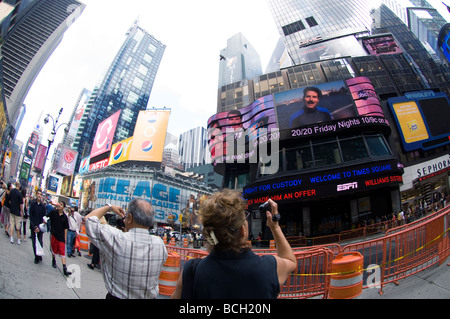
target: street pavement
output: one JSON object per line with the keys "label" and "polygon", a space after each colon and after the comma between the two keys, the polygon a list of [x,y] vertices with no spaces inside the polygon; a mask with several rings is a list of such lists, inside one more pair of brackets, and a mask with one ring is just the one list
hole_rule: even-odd
{"label": "street pavement", "polygon": [[[17,245],[17,239],[12,245],[3,228],[0,228],[0,299],[104,299],[107,294],[100,269],[91,270],[86,266],[90,261],[90,257],[86,251],[82,251],[82,255],[74,258],[66,258],[67,268],[74,273],[69,278],[63,275],[61,260],[57,258],[57,270],[51,266],[51,254],[49,250],[49,234],[44,234],[44,247],[45,255],[42,262],[36,265],[34,261],[31,239],[27,238],[21,245]],[[399,285],[392,283],[387,284],[383,289],[383,294],[379,295],[379,289],[375,288],[369,289],[364,289],[358,299],[374,299],[378,300],[389,299],[450,299],[450,266],[446,266],[450,261],[450,257],[443,265],[430,268],[407,278],[399,281]],[[167,299],[167,296],[161,296],[157,299]]]}

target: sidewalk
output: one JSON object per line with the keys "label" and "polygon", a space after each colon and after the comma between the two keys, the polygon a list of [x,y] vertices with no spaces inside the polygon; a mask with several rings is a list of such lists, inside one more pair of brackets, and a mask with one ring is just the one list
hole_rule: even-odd
{"label": "sidewalk", "polygon": [[[75,273],[68,278],[63,275],[61,261],[57,257],[57,270],[51,266],[51,255],[49,251],[49,235],[44,233],[44,249],[46,253],[41,264],[34,264],[34,257],[30,238],[18,246],[17,241],[13,244],[9,243],[9,239],[5,234],[4,229],[0,227],[0,299],[104,299],[107,294],[100,269],[91,270],[86,265],[91,261],[86,251],[82,251],[82,257],[66,258],[67,268]],[[383,289],[383,295],[379,294],[379,288],[365,289],[357,299],[443,299],[450,299],[450,266],[446,266],[450,261],[449,257],[442,266],[436,266],[399,281],[398,286],[393,283],[387,284]],[[161,296],[157,299],[169,299],[165,296]]]}
{"label": "sidewalk", "polygon": [[[69,270],[74,272],[74,275],[68,278],[63,275],[61,259],[58,256],[56,259],[57,265],[56,269],[51,266],[51,254],[49,250],[50,241],[48,233],[44,234],[43,239],[45,255],[42,262],[38,264],[34,264],[34,256],[32,246],[32,241],[27,237],[25,241],[19,246],[16,239],[14,244],[10,243],[9,238],[5,235],[4,228],[0,228],[0,299],[9,299],[104,299],[107,293],[100,269],[91,270],[86,265],[91,261],[87,252],[82,251],[82,257],[78,256],[74,258],[66,258],[66,263]],[[75,276],[77,270],[79,270],[79,277]],[[70,284],[73,286],[80,288],[69,288]],[[27,235],[28,237],[30,233],[29,229],[27,229]]]}

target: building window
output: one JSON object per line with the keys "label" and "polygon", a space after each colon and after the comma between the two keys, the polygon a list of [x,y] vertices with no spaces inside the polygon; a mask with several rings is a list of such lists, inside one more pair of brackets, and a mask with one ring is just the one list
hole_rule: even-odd
{"label": "building window", "polygon": [[135,77],[133,82],[133,86],[140,90],[141,89],[142,89],[144,82],[143,80],[137,77]]}
{"label": "building window", "polygon": [[386,144],[382,138],[382,137],[378,135],[376,136],[366,136],[366,140],[371,156],[382,156],[391,155],[389,150]]}
{"label": "building window", "polygon": [[148,48],[151,52],[155,53],[157,49],[156,46],[151,43],[150,44]]}
{"label": "building window", "polygon": [[314,18],[314,17],[311,16],[311,17],[306,18],[306,21],[310,27],[313,27],[318,25],[318,24]]}
{"label": "building window", "polygon": [[130,91],[128,96],[127,101],[133,104],[137,102],[139,98],[138,94],[137,94],[132,91]]}
{"label": "building window", "polygon": [[148,69],[147,67],[141,64],[138,69],[138,72],[145,76],[147,75]]}
{"label": "building window", "polygon": [[144,61],[150,63],[152,62],[153,57],[146,53],[144,56]]}
{"label": "building window", "polygon": [[295,22],[288,25],[283,26],[282,29],[285,36],[295,33],[302,30],[306,29],[304,25],[301,20],[299,20]]}
{"label": "building window", "polygon": [[352,161],[369,157],[364,141],[362,137],[356,137],[358,138],[353,138],[340,141],[340,144],[343,160],[347,162],[348,161]]}

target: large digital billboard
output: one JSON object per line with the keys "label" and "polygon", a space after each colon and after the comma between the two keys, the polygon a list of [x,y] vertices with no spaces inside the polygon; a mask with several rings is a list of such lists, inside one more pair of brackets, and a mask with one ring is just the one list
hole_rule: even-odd
{"label": "large digital billboard", "polygon": [[[258,141],[258,137],[264,132],[278,129],[272,94],[260,98],[249,105],[241,109],[218,113],[211,117],[208,121],[208,135],[209,139],[208,143],[211,154],[211,158],[213,162],[224,162],[247,154],[247,158],[251,157],[255,154],[249,154],[248,144],[254,145]],[[244,148],[237,154],[237,148],[242,146]]]}
{"label": "large digital billboard", "polygon": [[[364,56],[368,54],[365,51],[361,46],[353,35],[342,37],[336,39],[332,39],[309,45],[304,47],[300,46],[297,50],[299,56],[300,64],[336,58],[348,56]],[[314,42],[314,39],[310,40]]]}
{"label": "large digital billboard", "polygon": [[446,94],[441,92],[437,93],[432,91],[421,91],[405,93],[405,96],[388,99],[388,103],[391,109],[399,129],[405,151],[410,151],[418,149],[426,150],[450,143],[450,126],[447,121],[450,117],[450,105],[449,100]]}
{"label": "large digital billboard", "polygon": [[161,162],[165,140],[166,133],[170,114],[170,110],[149,110],[145,111],[140,111],[138,117],[133,137],[133,143],[132,143],[129,155],[129,160],[136,161]]}
{"label": "large digital billboard", "polygon": [[109,117],[99,124],[96,133],[93,143],[91,151],[90,158],[92,158],[110,151],[120,113],[120,109],[119,111],[115,113]]}
{"label": "large digital billboard", "polygon": [[129,158],[131,147],[133,141],[133,137],[131,137],[113,145],[111,151],[109,161],[109,165],[113,165],[119,163],[130,160],[129,159]]}
{"label": "large digital billboard", "polygon": [[256,147],[267,142],[316,136],[323,134],[335,133],[359,127],[376,125],[389,129],[389,122],[385,117],[378,97],[370,80],[365,77],[359,77],[341,81],[337,81],[289,90],[260,98],[242,109],[219,113],[208,119],[209,145],[213,164],[227,162],[238,162],[243,159],[251,163],[257,153]]}
{"label": "large digital billboard", "polygon": [[395,40],[393,36],[389,34],[390,35],[384,35],[365,38],[362,41],[365,47],[370,55],[393,54],[402,53],[402,50]]}

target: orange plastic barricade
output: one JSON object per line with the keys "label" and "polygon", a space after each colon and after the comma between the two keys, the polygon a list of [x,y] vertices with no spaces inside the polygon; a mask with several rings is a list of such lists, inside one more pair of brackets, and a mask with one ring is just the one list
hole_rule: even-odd
{"label": "orange plastic barricade", "polygon": [[188,248],[188,239],[185,237],[183,240],[183,246],[184,248]]}
{"label": "orange plastic barricade", "polygon": [[79,233],[80,241],[80,249],[85,251],[89,250],[89,246],[90,242],[88,236],[87,238],[86,232],[85,225],[82,225],[81,228],[80,235]]}
{"label": "orange plastic barricade", "polygon": [[180,256],[176,254],[169,253],[166,261],[162,268],[159,279],[159,294],[164,295],[170,296],[175,290],[177,281],[180,274]]}
{"label": "orange plastic barricade", "polygon": [[354,298],[360,295],[362,291],[363,281],[363,276],[362,272],[363,268],[363,256],[358,252],[348,252],[344,253],[338,254],[332,262],[332,272],[329,289],[329,299],[349,299]]}
{"label": "orange plastic barricade", "polygon": [[175,246],[176,244],[175,239],[173,236],[170,241],[170,245],[169,243],[170,246]]}
{"label": "orange plastic barricade", "polygon": [[275,241],[274,240],[270,240],[270,244],[269,249],[275,249]]}

